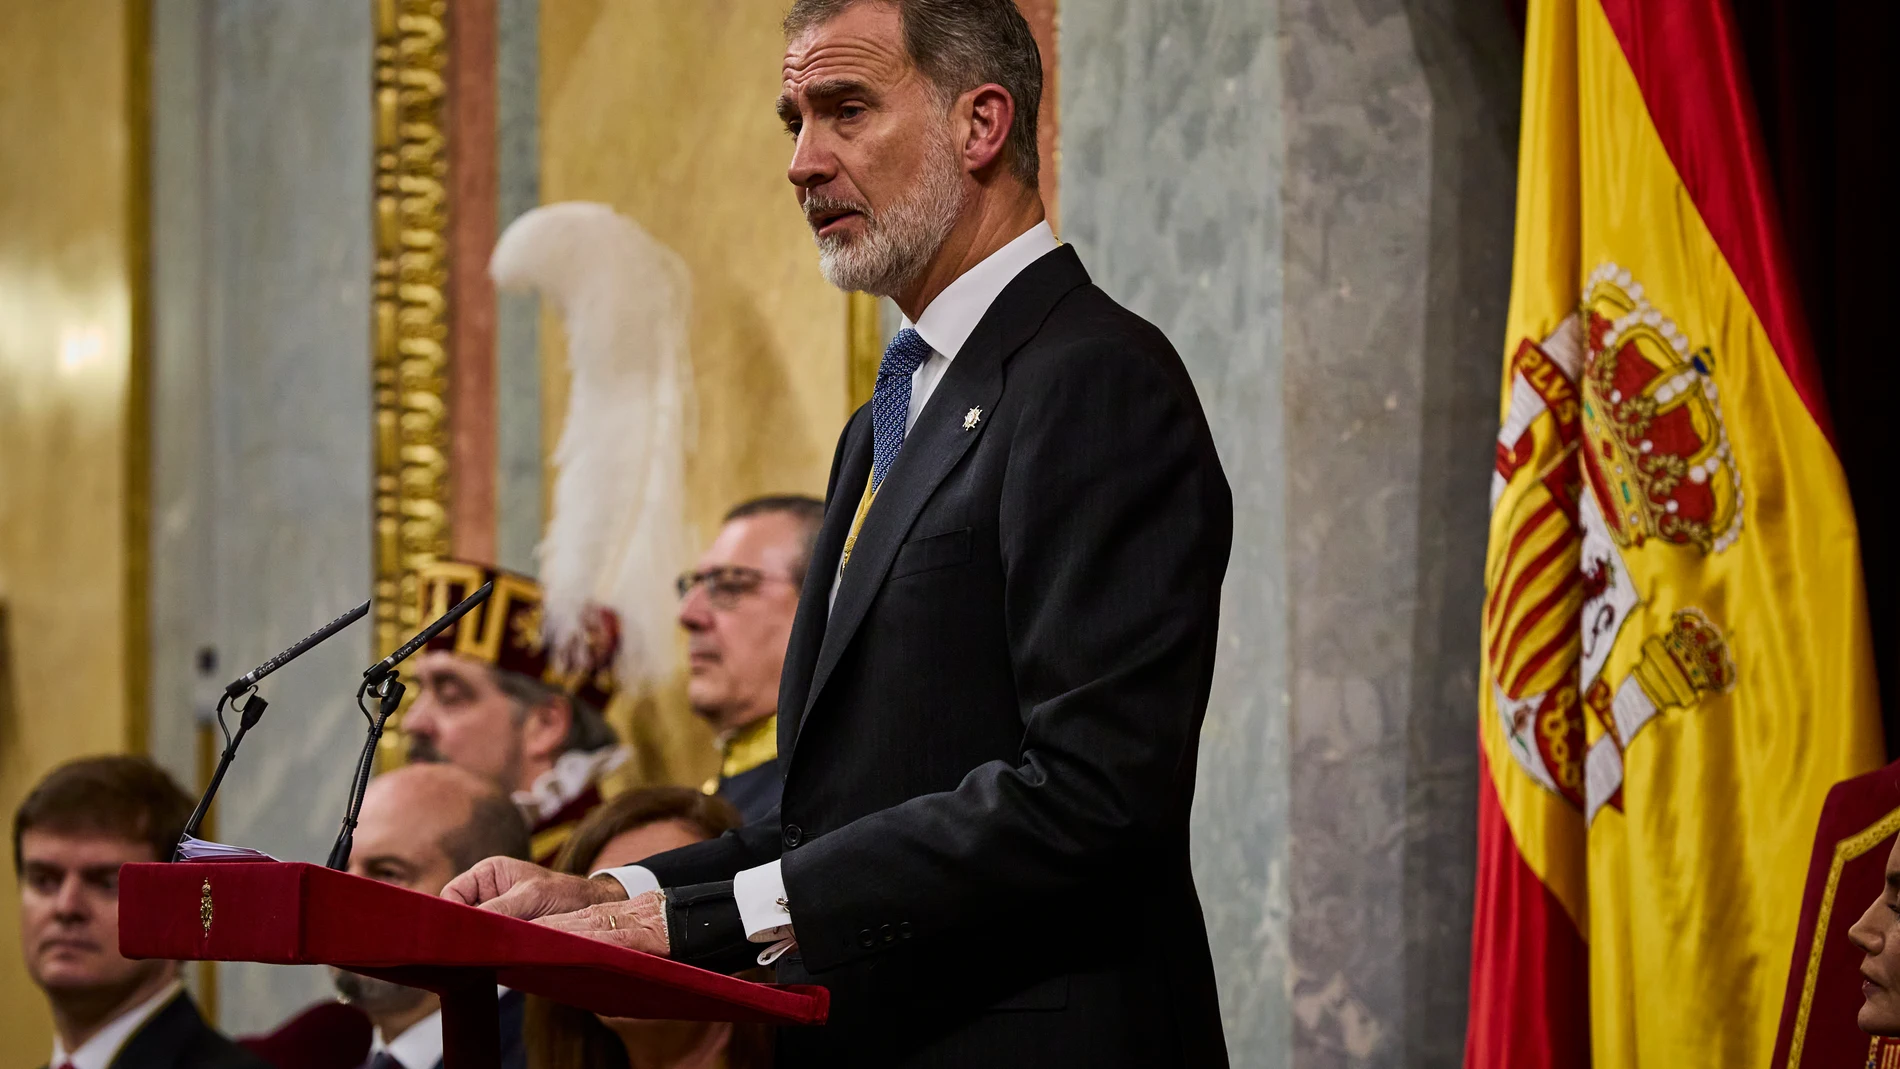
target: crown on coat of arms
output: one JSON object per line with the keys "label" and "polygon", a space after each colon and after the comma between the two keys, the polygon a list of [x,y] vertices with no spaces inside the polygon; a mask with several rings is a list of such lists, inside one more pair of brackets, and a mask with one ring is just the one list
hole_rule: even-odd
{"label": "crown on coat of arms", "polygon": [[1722,633],[1700,609],[1688,608],[1673,614],[1669,630],[1645,639],[1642,649],[1642,658],[1632,673],[1657,707],[1691,707],[1707,694],[1725,692],[1735,684],[1736,668]]}
{"label": "crown on coat of arms", "polygon": [[1612,538],[1621,546],[1639,545],[1649,537],[1718,554],[1734,543],[1742,532],[1742,485],[1723,423],[1712,353],[1706,346],[1695,348],[1674,322],[1651,305],[1628,271],[1606,262],[1589,275],[1582,296],[1587,356],[1583,381],[1586,448],[1581,453]]}

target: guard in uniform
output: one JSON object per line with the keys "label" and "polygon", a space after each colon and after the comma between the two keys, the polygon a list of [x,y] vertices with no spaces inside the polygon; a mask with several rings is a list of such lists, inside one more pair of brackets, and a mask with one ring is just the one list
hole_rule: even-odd
{"label": "guard in uniform", "polygon": [[687,692],[692,712],[715,731],[722,759],[718,775],[704,783],[704,790],[732,802],[748,822],[764,818],[778,806],[783,781],[778,760],[777,703],[787,644],[816,534],[824,516],[824,503],[804,495],[776,495],[745,500],[728,511],[714,540],[701,555],[694,569],[679,577],[676,587],[679,598],[678,621],[687,634],[688,668]]}
{"label": "guard in uniform", "polygon": [[576,636],[561,649],[551,649],[543,625],[543,589],[533,578],[475,563],[442,559],[419,572],[420,619],[431,620],[491,579],[496,583],[490,598],[430,642],[414,661],[418,692],[401,725],[411,761],[447,761],[489,778],[511,794],[532,830],[532,854],[537,863],[550,863],[576,824],[603,800],[601,780],[630,756],[602,715],[618,689],[613,667],[619,641],[618,617],[610,610],[590,605]]}

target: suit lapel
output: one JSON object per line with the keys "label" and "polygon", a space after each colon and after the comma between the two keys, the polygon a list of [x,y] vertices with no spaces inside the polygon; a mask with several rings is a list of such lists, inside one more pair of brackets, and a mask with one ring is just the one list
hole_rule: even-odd
{"label": "suit lapel", "polygon": [[[1004,365],[1008,357],[1034,336],[1059,298],[1089,280],[1072,248],[1064,245],[1027,267],[995,300],[952,363],[907,436],[864,522],[821,636],[816,662],[787,747],[782,725],[781,751],[789,757],[806,718],[874,600],[899,549],[928,499],[989,424],[982,420],[965,430],[966,415],[973,409],[992,412],[1002,389]],[[861,492],[869,470],[870,451],[867,414],[862,463],[854,466],[855,482],[839,481],[840,504]],[[848,532],[851,508],[837,508],[826,524],[841,516]],[[812,587],[808,584],[803,602],[811,602]],[[824,611],[824,594],[820,595],[816,609]],[[829,556],[835,574],[837,554]]]}
{"label": "suit lapel", "polygon": [[170,1065],[199,1032],[205,1027],[195,1005],[186,993],[180,992],[159,1009],[126,1040],[109,1064],[108,1069],[141,1069],[145,1067]]}
{"label": "suit lapel", "polygon": [[788,645],[781,681],[778,726],[780,755],[791,754],[829,621],[829,596],[840,556],[872,465],[870,408],[866,404],[845,430],[842,460],[820,532],[814,546]]}

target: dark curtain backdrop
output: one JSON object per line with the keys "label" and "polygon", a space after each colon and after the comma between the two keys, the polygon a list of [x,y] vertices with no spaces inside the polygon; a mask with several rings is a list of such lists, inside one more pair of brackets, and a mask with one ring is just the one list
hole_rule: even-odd
{"label": "dark curtain backdrop", "polygon": [[1789,242],[1835,424],[1835,437],[1857,513],[1890,759],[1900,756],[1900,569],[1896,565],[1896,511],[1890,501],[1900,356],[1900,267],[1900,210],[1892,147],[1900,132],[1900,98],[1896,98],[1895,47],[1900,41],[1900,4],[1888,0],[1733,0],[1767,147],[1774,167]]}

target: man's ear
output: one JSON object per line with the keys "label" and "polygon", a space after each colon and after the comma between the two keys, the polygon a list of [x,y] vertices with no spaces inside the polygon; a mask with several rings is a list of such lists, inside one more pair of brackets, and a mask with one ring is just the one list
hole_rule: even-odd
{"label": "man's ear", "polygon": [[573,722],[573,710],[569,699],[563,695],[554,695],[547,700],[530,708],[523,724],[523,755],[533,761],[554,761],[563,750]]}
{"label": "man's ear", "polygon": [[1009,131],[1013,124],[1015,105],[1010,93],[1000,85],[989,83],[966,92],[959,102],[959,110],[966,118],[968,133],[961,148],[963,164],[968,171],[979,172],[989,168],[1003,158]]}

